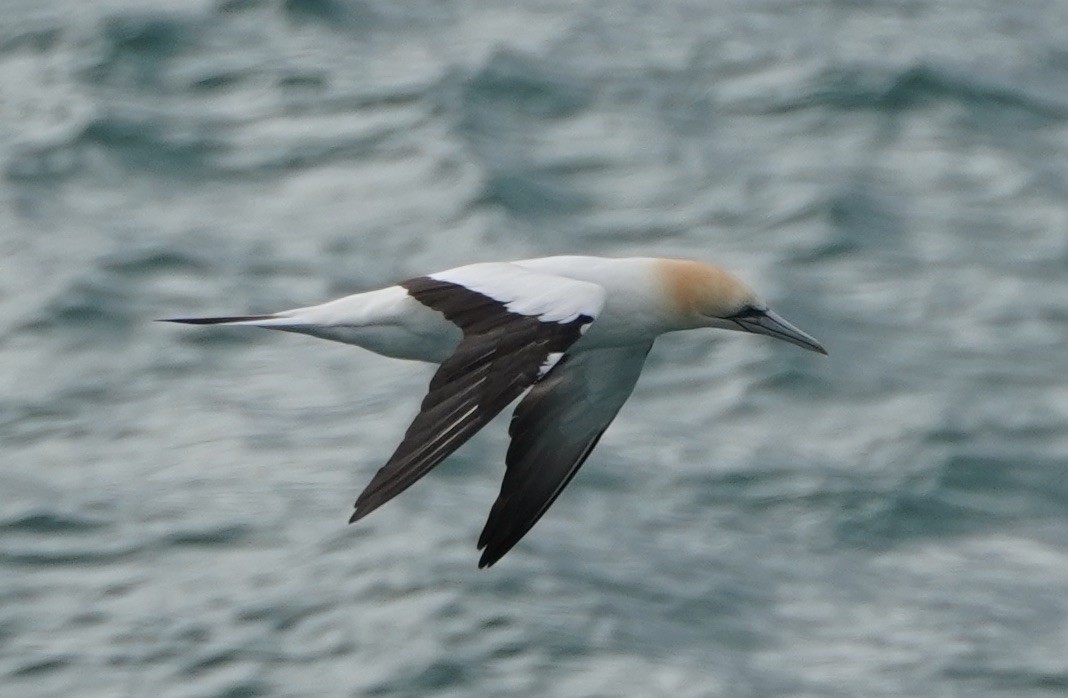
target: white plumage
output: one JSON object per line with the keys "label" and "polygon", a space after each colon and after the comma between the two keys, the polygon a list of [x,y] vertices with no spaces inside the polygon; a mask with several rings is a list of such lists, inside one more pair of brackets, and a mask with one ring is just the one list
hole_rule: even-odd
{"label": "white plumage", "polygon": [[395,286],[270,315],[172,319],[181,323],[250,325],[306,334],[357,345],[387,356],[440,363],[418,414],[397,449],[357,500],[354,522],[399,494],[445,458],[525,391],[512,416],[506,476],[479,541],[481,567],[494,564],[534,525],[578,470],[634,388],[647,354],[657,336],[666,332],[704,328],[733,329],[772,336],[824,354],[821,344],[774,313],[751,289],[729,273],[701,262],[651,258],[616,259],[572,256],[470,265],[411,279]]}

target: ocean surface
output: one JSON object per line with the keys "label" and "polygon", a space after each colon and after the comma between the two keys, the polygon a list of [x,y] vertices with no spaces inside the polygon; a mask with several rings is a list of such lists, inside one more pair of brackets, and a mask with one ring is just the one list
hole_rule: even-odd
{"label": "ocean surface", "polygon": [[[301,0],[7,0],[0,28],[0,693],[6,696],[575,696],[1047,696],[1068,694],[1068,2],[1061,0],[660,0],[656,2]],[[346,525],[354,498],[396,445],[417,408],[432,370],[339,344],[257,330],[181,327],[152,322],[163,316],[265,312],[309,304],[467,262],[557,254],[686,256],[721,263],[749,281],[786,317],[827,344],[827,359],[766,338],[708,330],[660,339],[634,394],[582,471],[536,528],[494,568],[478,571],[475,542],[503,475],[507,423],[502,417],[416,486],[358,525]]]}

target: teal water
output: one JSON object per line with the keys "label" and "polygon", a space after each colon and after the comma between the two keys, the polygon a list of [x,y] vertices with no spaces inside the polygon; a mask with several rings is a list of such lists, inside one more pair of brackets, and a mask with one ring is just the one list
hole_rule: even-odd
{"label": "teal water", "polygon": [[[13,0],[0,23],[0,683],[6,696],[1042,696],[1068,693],[1068,50],[1068,2],[891,2],[506,2]],[[825,342],[830,358],[740,334],[692,333],[659,341],[636,392],[583,470],[540,524],[494,569],[477,571],[475,542],[502,476],[506,425],[500,420],[402,497],[356,526],[345,525],[355,496],[392,450],[417,407],[430,370],[309,338],[261,332],[162,326],[153,317],[258,312],[308,304],[466,262],[563,253],[686,256],[722,263],[760,287],[783,315]]]}

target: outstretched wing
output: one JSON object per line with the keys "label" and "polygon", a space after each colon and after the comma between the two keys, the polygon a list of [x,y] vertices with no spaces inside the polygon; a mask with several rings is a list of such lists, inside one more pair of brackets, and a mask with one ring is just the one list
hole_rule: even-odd
{"label": "outstretched wing", "polygon": [[420,410],[397,449],[357,499],[350,523],[360,519],[405,490],[465,442],[526,389],[548,373],[604,307],[605,291],[598,285],[531,271],[504,262],[468,266],[401,283],[411,296],[441,313],[464,333],[455,351],[434,374]]}
{"label": "outstretched wing", "polygon": [[478,542],[478,548],[483,551],[479,568],[492,565],[510,550],[541,517],[577,472],[632,391],[652,343],[586,351],[566,356],[545,379],[537,383],[515,409],[509,431],[512,441],[506,457],[507,468],[500,492]]}

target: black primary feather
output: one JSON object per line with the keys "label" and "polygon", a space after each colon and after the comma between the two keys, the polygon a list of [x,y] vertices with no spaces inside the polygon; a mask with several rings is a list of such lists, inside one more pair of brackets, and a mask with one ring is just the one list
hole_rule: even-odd
{"label": "black primary feather", "polygon": [[463,331],[463,337],[452,355],[441,364],[431,381],[419,413],[409,427],[400,445],[357,499],[350,523],[359,520],[405,490],[463,444],[539,378],[541,369],[551,354],[564,352],[581,337],[583,328],[594,320],[589,315],[581,315],[569,322],[548,322],[509,311],[504,303],[460,285],[427,277],[420,277],[401,284],[413,298],[440,312]]}

